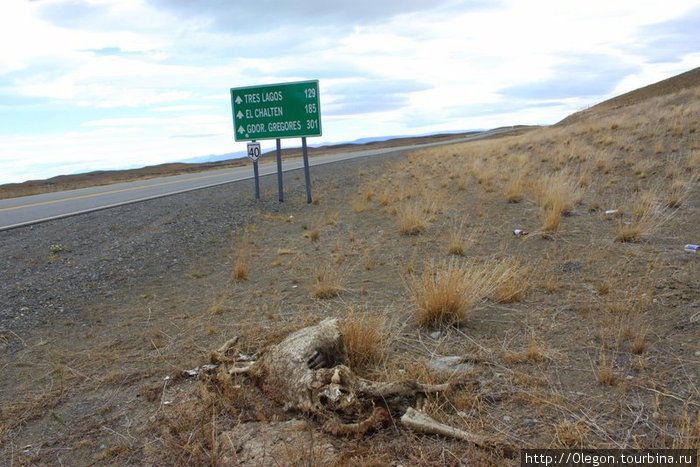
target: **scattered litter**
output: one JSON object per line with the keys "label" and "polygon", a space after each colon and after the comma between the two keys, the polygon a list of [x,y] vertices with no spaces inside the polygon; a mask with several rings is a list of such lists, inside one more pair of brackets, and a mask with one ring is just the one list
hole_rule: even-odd
{"label": "scattered litter", "polygon": [[196,368],[183,371],[183,376],[191,377],[195,377],[198,375],[199,371],[199,367],[196,367]]}
{"label": "scattered litter", "polygon": [[605,213],[606,216],[610,216],[614,215],[618,213],[618,210],[614,209],[610,210],[606,210]]}
{"label": "scattered litter", "polygon": [[529,232],[523,229],[517,229],[513,230],[513,235],[518,236],[526,236],[530,233]]}
{"label": "scattered litter", "polygon": [[164,379],[166,381],[170,380],[172,378],[169,376],[165,376]]}
{"label": "scattered litter", "polygon": [[685,251],[691,253],[697,253],[699,248],[699,245],[695,244],[686,244],[684,248]]}
{"label": "scattered litter", "polygon": [[253,360],[253,358],[252,356],[247,354],[239,353],[237,357],[237,360],[242,361],[249,361]]}
{"label": "scattered litter", "polygon": [[435,332],[430,333],[430,337],[434,339],[438,339],[440,337],[441,333],[439,331],[435,331]]}

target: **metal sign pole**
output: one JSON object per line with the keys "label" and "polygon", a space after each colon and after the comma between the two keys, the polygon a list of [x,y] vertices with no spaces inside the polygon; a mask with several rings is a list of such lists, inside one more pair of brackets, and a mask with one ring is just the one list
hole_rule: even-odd
{"label": "metal sign pole", "polygon": [[309,168],[308,153],[307,146],[306,137],[302,137],[303,158],[305,179],[306,185],[307,203],[310,204],[312,203],[311,189]]}
{"label": "metal sign pole", "polygon": [[254,175],[255,183],[255,199],[258,200],[260,199],[259,178],[258,164],[257,160],[253,162]]}
{"label": "metal sign pole", "polygon": [[255,195],[255,199],[260,200],[259,177],[258,162],[261,152],[260,148],[260,144],[254,140],[247,145],[247,150],[249,159],[251,159],[253,163],[254,175]]}
{"label": "metal sign pole", "polygon": [[276,151],[277,167],[278,189],[279,201],[282,202],[284,201],[283,190],[283,176],[282,171],[281,148],[281,139],[277,137],[276,142]]}

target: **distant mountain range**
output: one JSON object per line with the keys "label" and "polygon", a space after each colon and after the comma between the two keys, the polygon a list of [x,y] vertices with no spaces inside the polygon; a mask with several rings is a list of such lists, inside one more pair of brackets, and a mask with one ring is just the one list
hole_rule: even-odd
{"label": "distant mountain range", "polygon": [[[440,134],[456,134],[475,131],[485,131],[483,130],[460,130],[458,131],[447,131],[436,133],[431,133],[420,135],[403,135],[381,136],[361,138],[350,141],[341,142],[309,144],[309,147],[334,146],[340,145],[355,144],[359,145],[377,142],[382,142],[394,139],[422,137]],[[213,154],[174,161],[177,163],[192,163],[196,164],[212,162],[218,162],[233,159],[243,158],[246,157],[246,150],[216,155]]]}

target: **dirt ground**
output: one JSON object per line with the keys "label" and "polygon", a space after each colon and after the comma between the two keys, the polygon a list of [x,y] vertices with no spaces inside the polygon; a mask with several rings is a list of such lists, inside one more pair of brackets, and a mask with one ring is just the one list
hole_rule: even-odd
{"label": "dirt ground", "polygon": [[[379,380],[415,379],[422,382],[461,381],[445,394],[429,395],[424,411],[440,421],[516,448],[700,448],[700,291],[700,255],[683,250],[686,244],[700,243],[700,192],[698,186],[700,91],[697,87],[622,108],[601,110],[564,127],[536,129],[523,135],[346,163],[315,175],[313,205],[303,204],[303,174],[291,173],[286,186],[294,193],[285,204],[241,202],[247,212],[230,225],[225,236],[203,233],[187,263],[173,268],[166,252],[140,259],[160,267],[159,276],[144,283],[114,276],[118,300],[92,295],[70,302],[71,319],[43,319],[30,329],[5,322],[0,334],[2,383],[1,441],[5,465],[519,465],[518,457],[455,440],[410,432],[392,412],[392,425],[362,438],[338,438],[323,432],[317,416],[285,411],[245,376],[186,377],[182,372],[209,362],[210,352],[232,336],[240,336],[236,353],[255,356],[293,331],[330,316],[379,329],[381,338],[361,352],[379,351],[360,373]],[[71,267],[71,249],[45,249],[45,256],[14,254],[34,267]],[[456,319],[436,319],[434,301],[457,290],[465,302]],[[169,217],[156,217],[143,226],[146,245],[180,225]],[[445,369],[436,364],[442,356],[462,356],[461,367]],[[465,273],[441,291],[441,276],[457,271]],[[262,198],[275,199],[274,180],[268,180]],[[113,235],[131,235],[117,226]],[[529,235],[514,235],[514,229],[525,229]],[[438,290],[438,298],[431,299],[430,286]]]}

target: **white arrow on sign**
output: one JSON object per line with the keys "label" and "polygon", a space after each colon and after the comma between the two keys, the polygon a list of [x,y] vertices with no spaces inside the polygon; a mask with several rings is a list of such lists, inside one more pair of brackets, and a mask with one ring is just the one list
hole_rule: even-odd
{"label": "white arrow on sign", "polygon": [[237,96],[235,100],[236,105],[237,104],[241,104],[242,100],[240,97],[241,96]]}
{"label": "white arrow on sign", "polygon": [[239,119],[243,118],[244,115],[243,114],[240,110],[239,111],[236,116],[237,116],[238,120]]}
{"label": "white arrow on sign", "polygon": [[241,126],[243,125],[239,126],[238,132],[239,134],[243,134],[245,131],[243,127]]}

